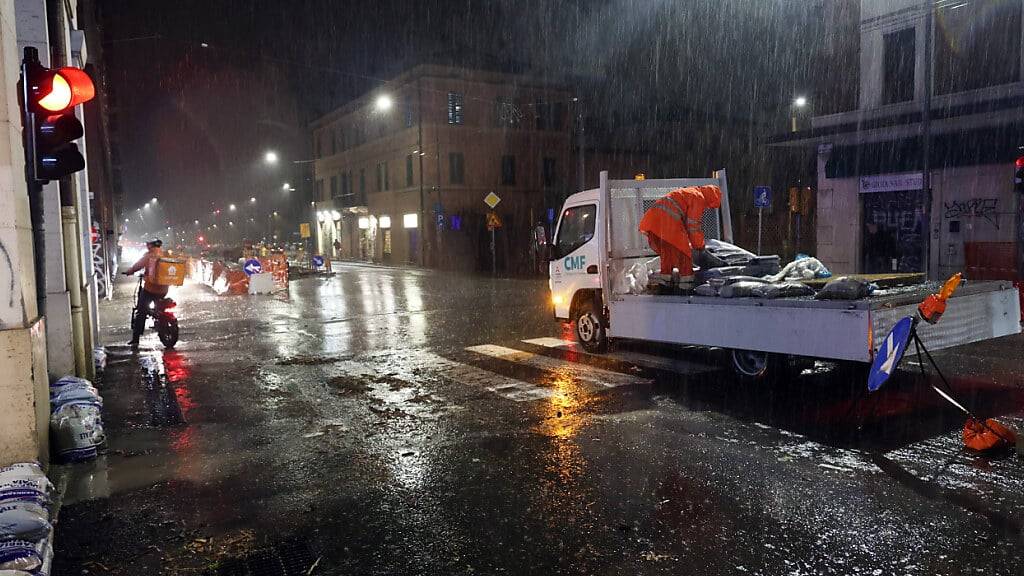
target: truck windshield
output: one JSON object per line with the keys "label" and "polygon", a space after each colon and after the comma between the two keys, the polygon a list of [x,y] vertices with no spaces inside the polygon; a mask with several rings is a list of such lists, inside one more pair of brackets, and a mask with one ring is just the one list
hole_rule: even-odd
{"label": "truck windshield", "polygon": [[563,213],[556,242],[554,258],[560,258],[568,255],[591,240],[594,236],[596,215],[596,205],[584,205],[566,209]]}

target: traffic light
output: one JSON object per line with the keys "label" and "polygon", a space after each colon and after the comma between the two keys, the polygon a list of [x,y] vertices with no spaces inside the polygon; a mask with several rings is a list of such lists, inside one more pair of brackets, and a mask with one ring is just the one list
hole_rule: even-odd
{"label": "traffic light", "polygon": [[22,64],[21,97],[25,135],[26,159],[29,179],[41,182],[55,180],[85,168],[85,160],[74,141],[82,137],[84,133],[83,126],[74,114],[76,106],[92,99],[95,94],[94,84],[86,72],[78,68],[70,67],[51,69],[45,67],[39,62],[37,50],[27,46]]}
{"label": "traffic light", "polygon": [[1015,167],[1014,188],[1019,193],[1024,193],[1024,156],[1016,158]]}

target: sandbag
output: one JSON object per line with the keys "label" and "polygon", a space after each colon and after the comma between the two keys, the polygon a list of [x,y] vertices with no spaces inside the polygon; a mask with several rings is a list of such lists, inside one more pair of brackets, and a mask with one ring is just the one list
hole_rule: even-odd
{"label": "sandbag", "polygon": [[965,447],[976,452],[984,452],[1006,447],[1011,443],[1016,443],[1016,434],[1009,429],[993,419],[986,420],[984,425],[970,417],[965,424],[963,431],[963,439]]}
{"label": "sandbag", "polygon": [[758,295],[765,298],[796,297],[809,296],[814,294],[814,290],[807,286],[798,282],[783,282],[779,283],[770,283],[762,284],[758,291]]}
{"label": "sandbag", "polygon": [[46,509],[38,504],[25,501],[13,501],[0,505],[0,541],[7,540],[16,540],[37,541],[46,537],[50,528],[49,515]]}
{"label": "sandbag", "polygon": [[718,296],[718,289],[709,283],[705,283],[698,286],[694,289],[694,294],[702,296],[708,296],[713,297]]}
{"label": "sandbag", "polygon": [[39,465],[35,463],[21,463],[8,466],[0,469],[0,504],[5,504],[17,501],[33,503],[43,506],[47,505],[54,492],[54,488],[52,484],[42,471]]}
{"label": "sandbag", "polygon": [[705,250],[717,259],[730,266],[741,266],[746,264],[756,255],[733,244],[719,240],[713,239],[707,239],[705,242]]}
{"label": "sandbag", "polygon": [[723,286],[719,291],[719,296],[723,298],[746,297],[755,297],[760,295],[758,290],[763,284],[763,282],[739,281]]}
{"label": "sandbag", "polygon": [[104,347],[98,347],[93,350],[94,365],[98,373],[99,372],[103,372],[105,370],[107,363],[107,353]]}
{"label": "sandbag", "polygon": [[780,281],[784,279],[810,280],[816,278],[826,278],[831,276],[831,272],[818,259],[802,254],[798,254],[796,259],[788,264],[772,276],[771,281]]}
{"label": "sandbag", "polygon": [[72,462],[87,460],[93,458],[97,455],[97,450],[105,441],[105,436],[100,411],[97,406],[88,404],[71,403],[61,406],[52,413],[50,422],[51,438],[59,456],[62,460]]}
{"label": "sandbag", "polygon": [[817,294],[814,298],[824,300],[830,299],[843,300],[855,300],[868,296],[876,287],[872,284],[863,280],[843,276],[835,279],[827,283]]}
{"label": "sandbag", "polygon": [[7,570],[16,570],[30,572],[38,574],[46,561],[48,554],[52,557],[52,547],[50,543],[52,530],[50,535],[38,541],[16,540],[10,540],[0,541],[0,571]]}

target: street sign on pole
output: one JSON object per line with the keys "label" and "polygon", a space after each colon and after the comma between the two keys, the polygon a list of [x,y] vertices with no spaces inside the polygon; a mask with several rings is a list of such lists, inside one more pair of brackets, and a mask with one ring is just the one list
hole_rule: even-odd
{"label": "street sign on pole", "polygon": [[762,227],[763,209],[771,206],[771,189],[767,186],[755,186],[753,192],[753,197],[754,207],[758,209],[758,223],[757,246],[757,254],[760,255],[762,246]]}
{"label": "street sign on pole", "polygon": [[262,271],[262,267],[260,261],[254,258],[250,258],[244,263],[243,267],[243,271],[249,276],[260,273]]}
{"label": "street sign on pole", "polygon": [[312,258],[312,263],[314,267],[319,268],[323,266],[324,264],[324,260],[323,256],[319,255],[314,255]]}
{"label": "street sign on pole", "polygon": [[301,238],[310,238],[311,236],[310,223],[300,223],[299,229]]}
{"label": "street sign on pole", "polygon": [[894,372],[906,350],[910,338],[914,320],[912,316],[907,316],[897,322],[883,341],[878,350],[869,372],[867,385],[869,391],[873,392],[879,389]]}
{"label": "street sign on pole", "polygon": [[492,191],[484,197],[484,202],[487,206],[493,210],[498,204],[502,200],[499,196]]}
{"label": "street sign on pole", "polygon": [[771,189],[767,186],[755,186],[754,189],[753,199],[755,208],[766,208],[771,206]]}

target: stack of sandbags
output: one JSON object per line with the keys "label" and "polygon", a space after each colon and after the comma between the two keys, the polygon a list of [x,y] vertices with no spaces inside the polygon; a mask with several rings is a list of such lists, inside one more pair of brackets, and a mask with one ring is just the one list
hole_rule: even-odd
{"label": "stack of sandbags", "polygon": [[50,505],[54,489],[38,463],[18,463],[5,467],[0,467],[0,576],[45,576],[49,574],[53,553],[53,530],[50,520]]}
{"label": "stack of sandbags", "polygon": [[58,459],[65,462],[77,462],[94,459],[105,442],[105,436],[101,413],[103,402],[96,388],[87,379],[70,376],[65,376],[53,383],[50,388],[51,415],[50,420],[51,441]]}

